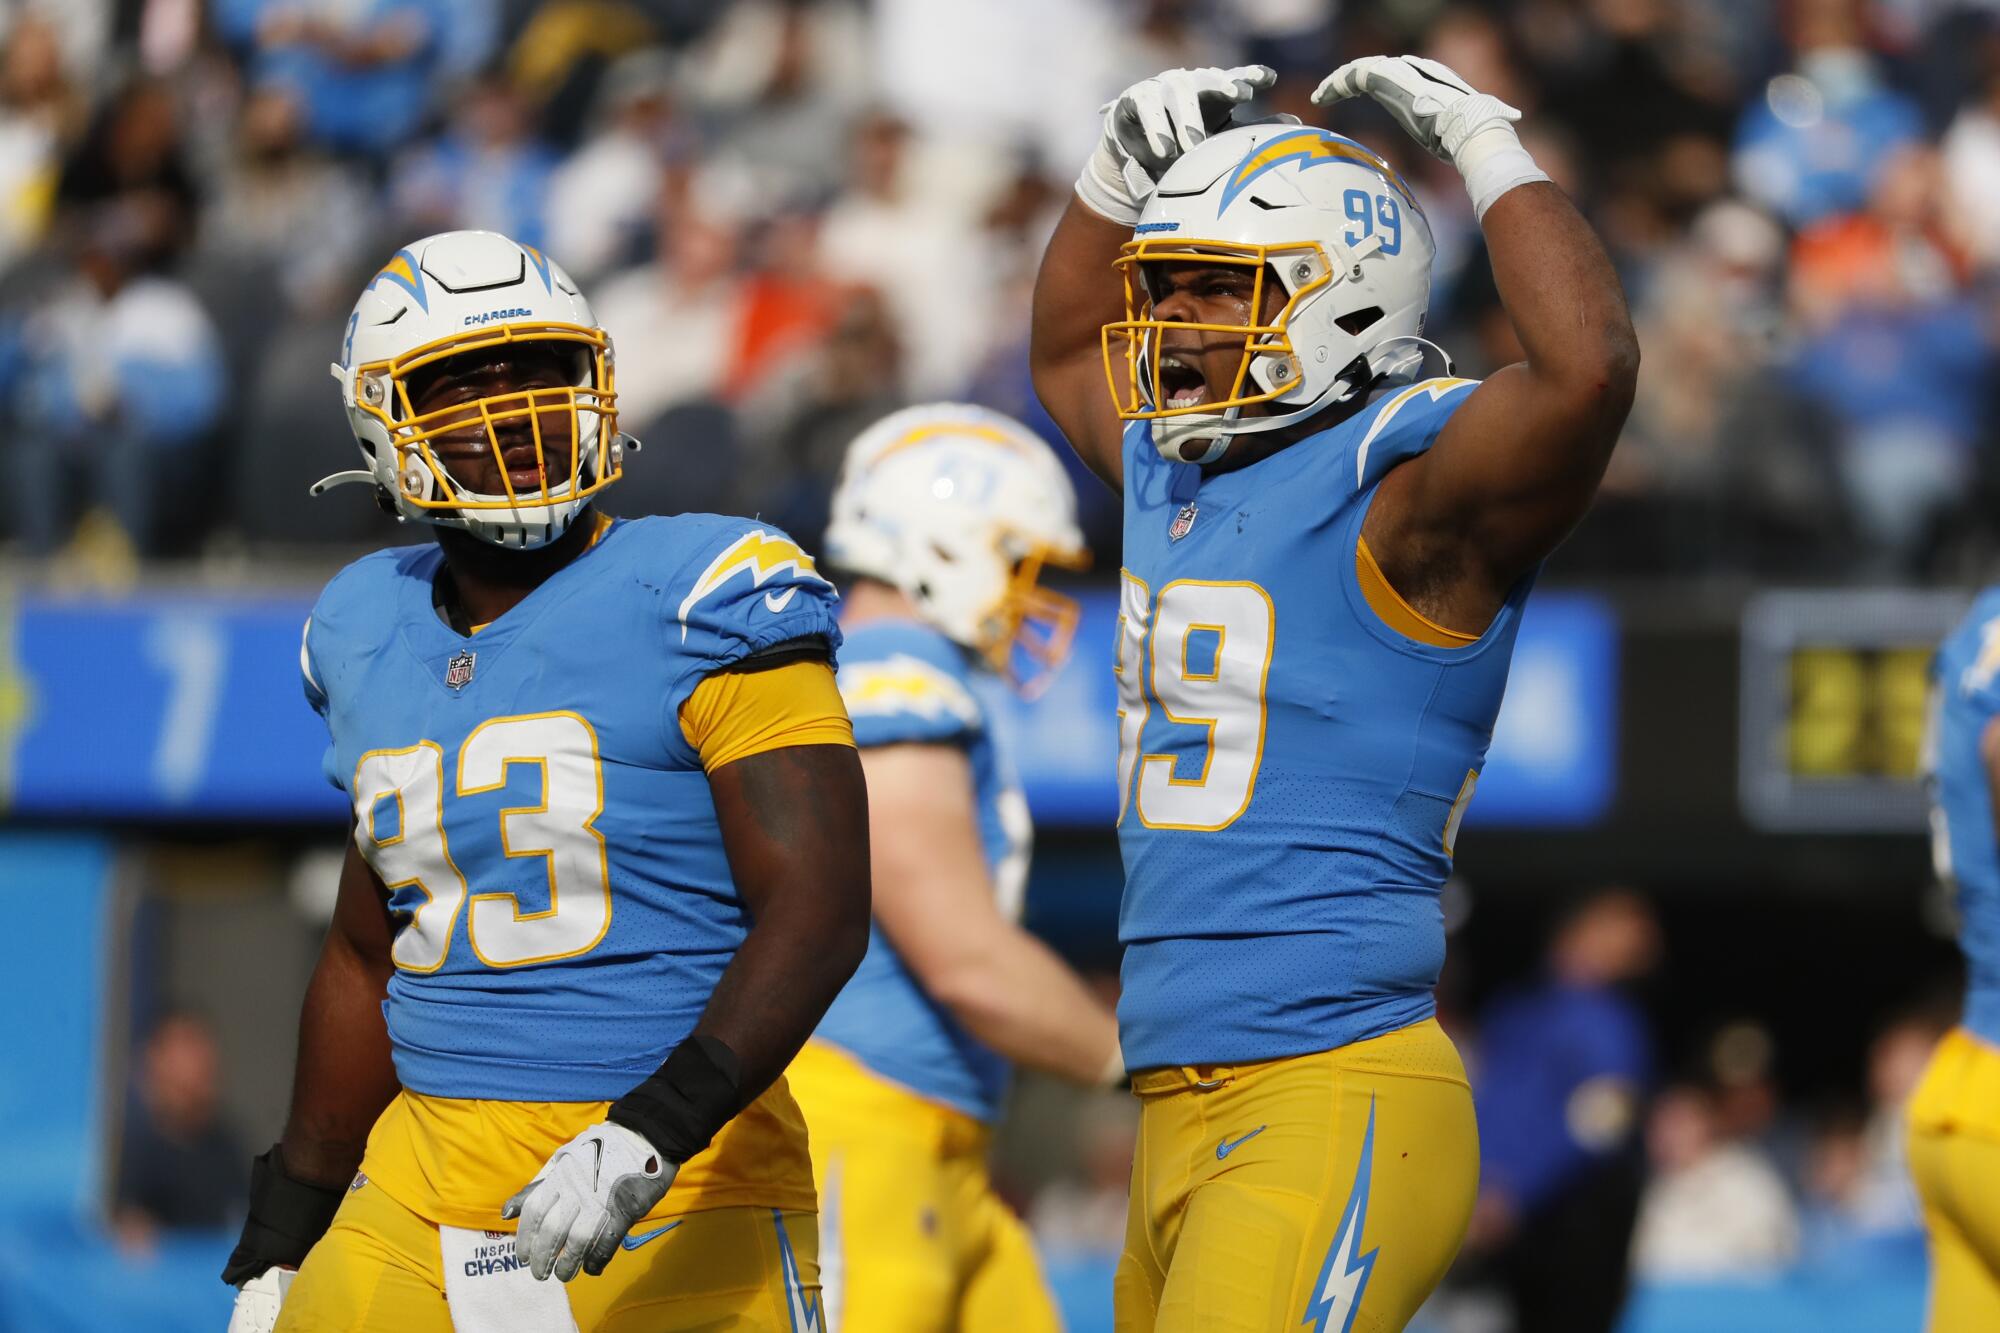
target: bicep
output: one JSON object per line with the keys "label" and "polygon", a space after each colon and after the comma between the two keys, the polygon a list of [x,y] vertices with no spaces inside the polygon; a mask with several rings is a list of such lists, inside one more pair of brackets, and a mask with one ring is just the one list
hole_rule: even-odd
{"label": "bicep", "polygon": [[860,763],[851,745],[811,744],[762,751],[720,766],[708,775],[724,848],[736,886],[753,915],[761,915],[779,895],[798,893],[826,895],[826,906],[842,908],[858,903],[865,918],[868,874],[867,801]]}
{"label": "bicep", "polygon": [[972,770],[964,751],[949,744],[900,744],[867,750],[861,758],[869,786],[874,919],[918,977],[932,988],[976,943],[993,935],[984,925],[997,924],[998,910],[979,829]]}
{"label": "bicep", "polygon": [[1494,567],[1499,582],[1507,585],[1555,548],[1588,508],[1602,476],[1622,414],[1600,421],[1579,419],[1570,396],[1547,393],[1527,363],[1515,363],[1486,378],[1446,420],[1431,448],[1397,471],[1407,473],[1409,519],[1434,531],[1464,534],[1480,558]]}

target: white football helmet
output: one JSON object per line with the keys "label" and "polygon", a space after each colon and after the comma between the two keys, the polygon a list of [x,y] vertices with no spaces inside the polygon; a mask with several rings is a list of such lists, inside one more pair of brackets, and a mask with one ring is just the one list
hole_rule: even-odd
{"label": "white football helmet", "polygon": [[[350,315],[340,361],[331,367],[368,468],[335,474],[314,485],[313,495],[347,482],[372,482],[397,517],[459,528],[496,545],[529,549],[550,543],[568,529],[594,494],[620,478],[624,450],[637,444],[618,433],[610,340],[570,276],[536,249],[487,231],[456,231],[429,236],[399,251],[369,283]],[[572,384],[480,397],[420,414],[413,408],[409,378],[450,358],[524,341],[558,343],[574,356]],[[437,445],[463,449],[467,433],[482,431],[503,489],[497,494],[474,491],[452,474]],[[532,434],[534,485],[516,485],[504,454],[499,423],[525,420]],[[545,430],[574,443],[566,458],[550,459],[543,452]]]}
{"label": "white football helmet", "polygon": [[[1435,246],[1426,217],[1410,188],[1383,159],[1359,143],[1322,129],[1272,121],[1219,132],[1180,157],[1162,176],[1117,264],[1124,277],[1126,319],[1104,326],[1104,356],[1116,397],[1116,367],[1124,364],[1131,392],[1117,405],[1121,419],[1150,421],[1154,445],[1172,462],[1213,463],[1236,435],[1290,426],[1327,406],[1350,400],[1380,382],[1410,377],[1420,368]],[[1155,318],[1147,265],[1181,262],[1239,265],[1257,272],[1250,310],[1254,322],[1273,283],[1286,299],[1269,323],[1195,325]],[[1161,330],[1167,326],[1242,336],[1243,353],[1230,394],[1220,399],[1173,407],[1160,394]],[[1206,439],[1209,446],[1199,457],[1182,457],[1181,445]],[[1264,403],[1267,414],[1244,416],[1244,407]]]}
{"label": "white football helmet", "polygon": [[849,444],[823,544],[828,564],[893,585],[911,598],[925,622],[983,657],[1027,697],[1039,693],[1067,657],[1077,622],[1076,601],[1037,584],[1044,565],[1082,569],[1088,561],[1070,481],[1051,449],[1027,427],[998,412],[971,405],[943,403],[904,408],[869,427]]}

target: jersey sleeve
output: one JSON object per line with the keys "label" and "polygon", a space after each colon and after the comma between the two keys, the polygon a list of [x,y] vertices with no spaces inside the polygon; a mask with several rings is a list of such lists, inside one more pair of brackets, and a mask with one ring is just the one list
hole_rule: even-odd
{"label": "jersey sleeve", "polygon": [[831,744],[852,747],[856,742],[829,664],[822,661],[794,661],[762,671],[721,671],[702,678],[681,708],[681,731],[690,748],[698,754],[706,773],[752,755],[794,746]]}
{"label": "jersey sleeve", "polygon": [[1479,380],[1436,377],[1392,391],[1365,409],[1361,417],[1362,429],[1355,439],[1350,474],[1357,492],[1369,488],[1396,465],[1431,448],[1448,420],[1478,386]]}
{"label": "jersey sleeve", "polygon": [[956,673],[913,653],[898,652],[844,665],[839,673],[840,691],[853,724],[855,743],[863,749],[898,744],[965,744],[985,727],[983,711],[968,683]]}
{"label": "jersey sleeve", "polygon": [[665,607],[667,650],[677,659],[667,702],[673,731],[679,732],[678,711],[704,677],[744,664],[748,659],[783,645],[802,643],[823,647],[826,658],[831,661],[841,641],[836,615],[838,597],[831,583],[818,573],[813,558],[779,529],[731,521],[719,524],[719,534],[704,543],[668,587]]}
{"label": "jersey sleeve", "polygon": [[[328,723],[331,704],[324,682],[325,676],[317,660],[318,642],[315,636],[315,616],[309,615],[302,630],[300,653],[301,684],[306,700],[324,723]],[[346,790],[347,783],[338,763],[336,748],[329,728],[326,746],[322,753],[321,766],[323,776],[335,789]]]}

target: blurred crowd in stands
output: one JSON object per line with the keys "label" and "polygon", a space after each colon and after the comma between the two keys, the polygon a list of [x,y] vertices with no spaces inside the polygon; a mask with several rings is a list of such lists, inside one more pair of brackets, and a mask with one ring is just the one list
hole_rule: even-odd
{"label": "blurred crowd in stands", "polygon": [[[1029,0],[68,0],[0,3],[0,416],[16,491],[0,522],[15,549],[113,576],[144,557],[379,541],[389,528],[357,492],[309,503],[304,486],[352,458],[327,367],[358,286],[409,238],[454,226],[494,227],[544,247],[584,283],[618,346],[626,428],[646,444],[613,508],[758,511],[815,538],[834,460],[859,425],[916,397],[963,396],[1018,413],[1046,429],[1024,371],[1028,294],[1040,248],[1111,93],[1164,66],[1262,61],[1282,72],[1270,107],[1323,121],[1306,99],[1322,74],[1354,53],[1417,49],[1525,110],[1525,142],[1599,225],[1625,275],[1646,356],[1639,401],[1598,510],[1558,560],[1567,576],[1971,577],[1994,544],[1979,520],[1997,497],[1994,276],[2000,269],[2000,6],[1986,0]],[[1516,354],[1461,186],[1371,109],[1341,108],[1332,123],[1389,153],[1416,181],[1440,244],[1432,332],[1476,375]],[[1092,536],[1115,550],[1115,505],[1086,488]]]}

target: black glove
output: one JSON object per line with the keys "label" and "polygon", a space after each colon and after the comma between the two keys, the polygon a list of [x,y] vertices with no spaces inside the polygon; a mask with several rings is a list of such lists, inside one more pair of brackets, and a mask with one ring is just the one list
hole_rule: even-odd
{"label": "black glove", "polygon": [[285,1173],[278,1144],[253,1160],[248,1216],[240,1239],[221,1274],[223,1282],[236,1286],[275,1266],[297,1268],[318,1239],[327,1231],[347,1190],[338,1186],[323,1186],[299,1180]]}

